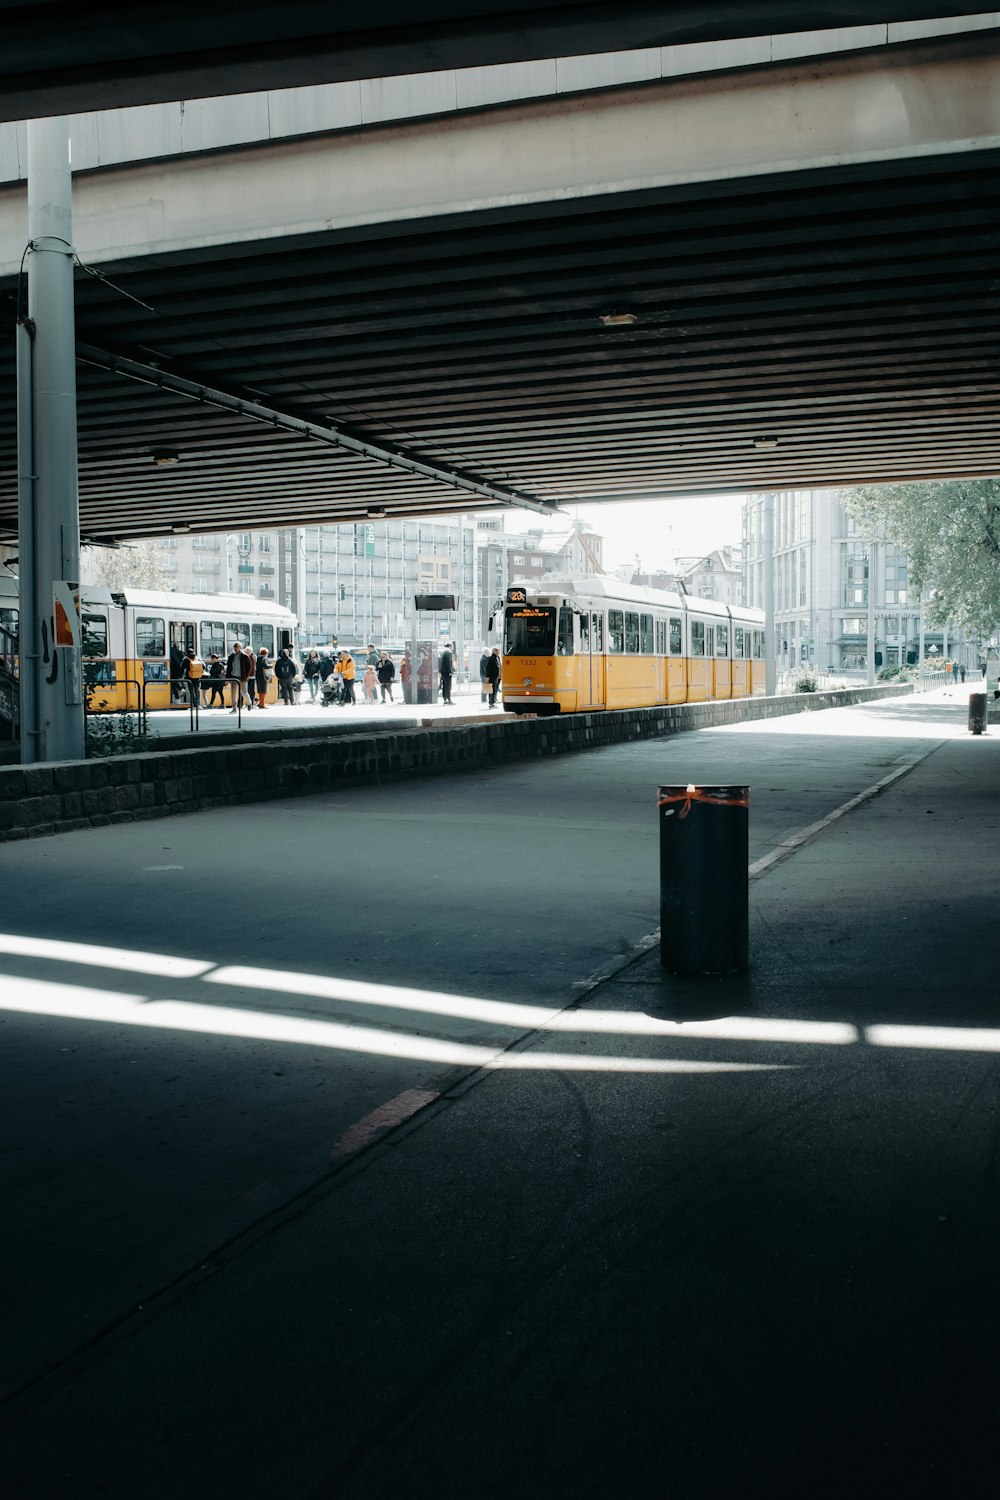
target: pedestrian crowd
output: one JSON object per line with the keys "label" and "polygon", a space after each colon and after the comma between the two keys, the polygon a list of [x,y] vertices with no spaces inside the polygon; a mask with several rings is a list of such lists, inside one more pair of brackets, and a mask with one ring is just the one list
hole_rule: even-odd
{"label": "pedestrian crowd", "polygon": [[[213,651],[207,664],[193,647],[186,654],[175,646],[171,653],[172,691],[177,700],[208,708],[226,708],[225,686],[230,687],[230,713],[267,708],[268,685],[275,680],[282,705],[294,706],[305,689],[312,704],[348,706],[356,704],[359,665],[350,651],[327,648],[310,648],[300,666],[287,646],[273,659],[265,646],[254,652],[249,645],[236,640],[225,658]],[[397,669],[391,654],[369,642],[361,669],[360,686],[366,705],[393,703]],[[500,686],[502,665],[499,648],[485,648],[480,663],[481,701],[495,708]],[[446,642],[437,659],[442,704],[451,706],[456,663],[453,645]],[[416,680],[419,701],[429,701],[431,659],[425,649],[418,653]],[[409,651],[402,655],[398,675],[406,699],[414,677]]]}

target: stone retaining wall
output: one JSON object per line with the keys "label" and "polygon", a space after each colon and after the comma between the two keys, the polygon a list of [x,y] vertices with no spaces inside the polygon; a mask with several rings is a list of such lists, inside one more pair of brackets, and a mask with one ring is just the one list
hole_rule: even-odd
{"label": "stone retaining wall", "polygon": [[449,771],[475,769],[626,742],[670,736],[680,732],[864,702],[913,691],[906,685],[841,690],[833,692],[520,720],[510,714],[491,722],[334,737],[317,733],[314,737],[247,743],[230,740],[225,747],[191,748],[38,766],[0,768],[0,841],[8,841],[314,792],[345,784],[382,781]]}

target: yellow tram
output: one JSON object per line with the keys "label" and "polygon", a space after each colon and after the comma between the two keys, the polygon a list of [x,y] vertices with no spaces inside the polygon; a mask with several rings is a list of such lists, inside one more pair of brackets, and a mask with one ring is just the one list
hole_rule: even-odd
{"label": "yellow tram", "polygon": [[611,576],[589,575],[578,577],[554,577],[508,587],[503,622],[503,705],[508,712],[546,714],[684,703],[750,696],[764,684],[764,617],[762,611],[623,583]]}
{"label": "yellow tram", "polygon": [[[295,648],[296,617],[281,605],[238,594],[208,595],[128,589],[120,592],[86,585],[81,592],[82,651],[84,676],[93,704],[107,710],[138,708],[142,696],[149,711],[188,705],[187,695],[176,683],[177,669],[182,658],[196,648],[207,665],[214,651],[224,660],[236,641],[256,652],[266,646],[271,662],[284,647]],[[272,680],[267,691],[270,702],[275,700],[278,685]]]}

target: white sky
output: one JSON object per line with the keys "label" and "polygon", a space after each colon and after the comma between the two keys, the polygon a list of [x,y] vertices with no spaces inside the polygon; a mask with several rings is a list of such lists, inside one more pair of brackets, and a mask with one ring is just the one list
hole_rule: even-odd
{"label": "white sky", "polygon": [[[603,558],[606,568],[613,570],[624,564],[634,564],[638,555],[644,570],[650,571],[671,566],[675,557],[702,554],[722,545],[741,543],[743,496],[728,496],[656,501],[589,504],[565,507],[565,516],[586,521],[604,536]],[[508,519],[508,526],[513,527],[518,523]]]}

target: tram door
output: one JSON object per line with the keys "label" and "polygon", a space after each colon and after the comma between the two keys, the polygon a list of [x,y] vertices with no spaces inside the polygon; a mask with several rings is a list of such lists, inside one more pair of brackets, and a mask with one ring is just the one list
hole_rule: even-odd
{"label": "tram door", "polygon": [[581,683],[580,708],[588,708],[604,705],[603,614],[583,612],[579,617],[580,623]]}
{"label": "tram door", "polygon": [[169,626],[170,634],[170,676],[171,702],[187,703],[187,693],[180,680],[180,665],[185,656],[194,652],[197,644],[197,627],[195,621],[171,621]]}

